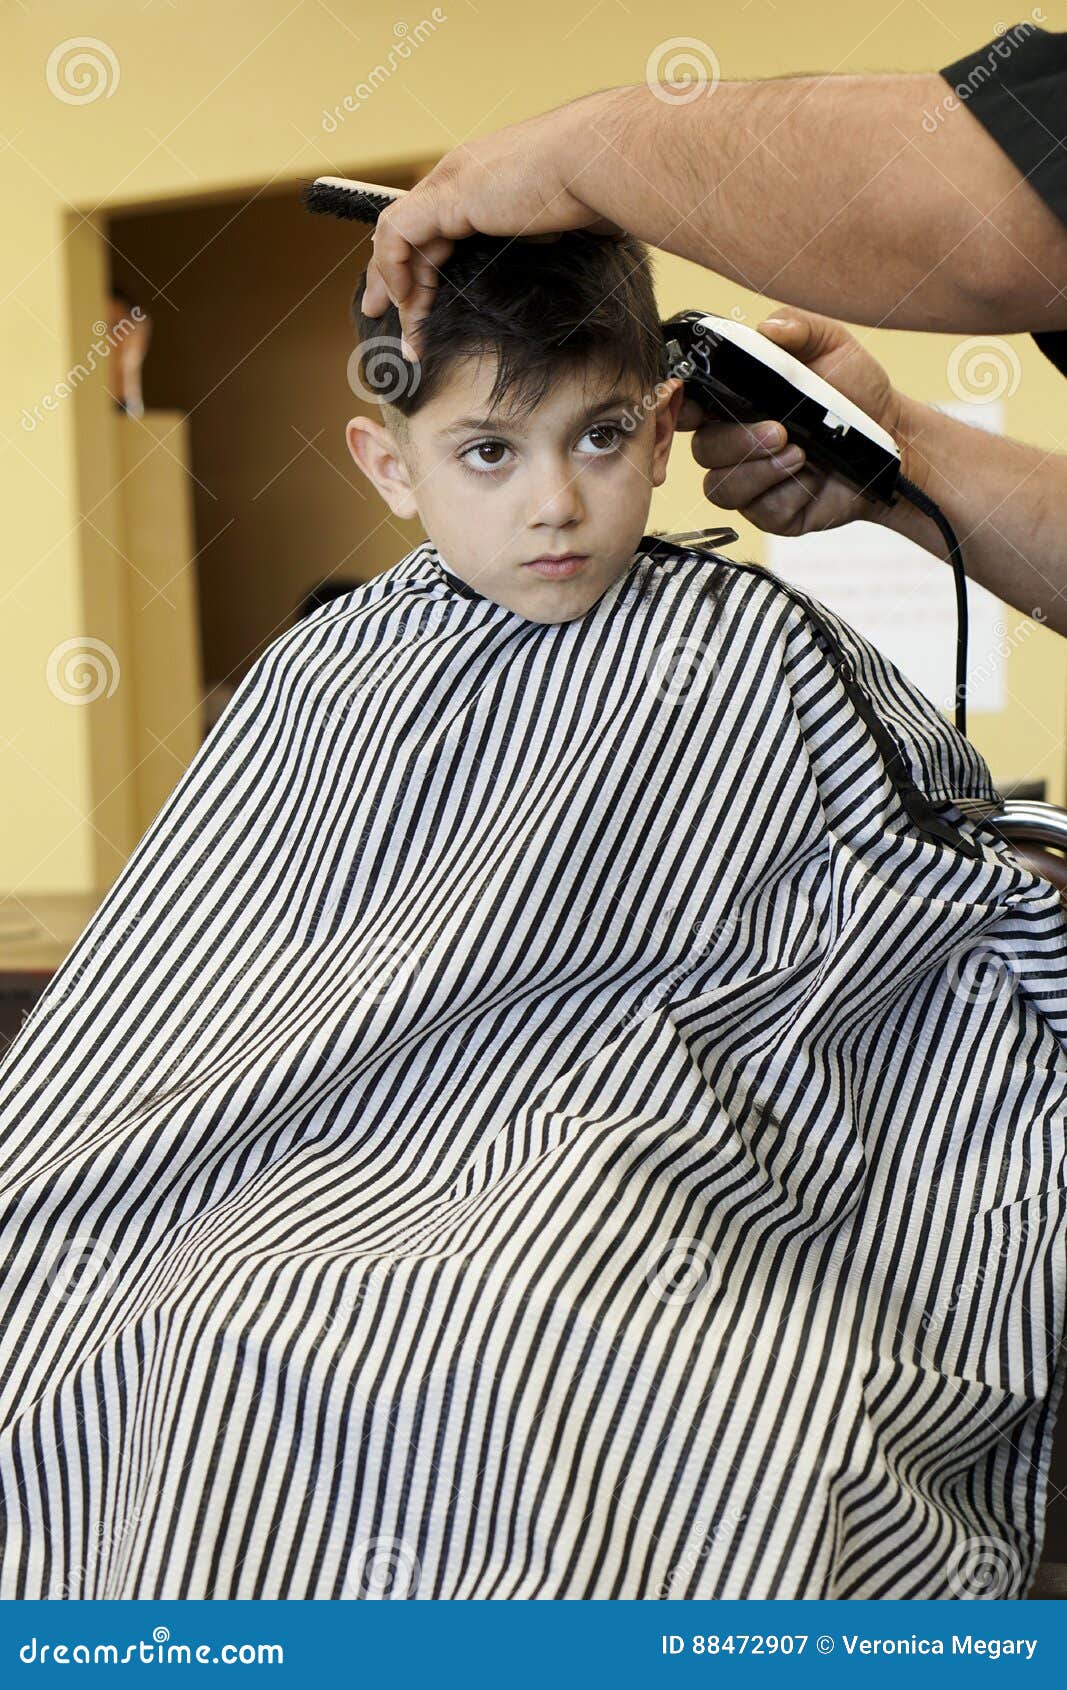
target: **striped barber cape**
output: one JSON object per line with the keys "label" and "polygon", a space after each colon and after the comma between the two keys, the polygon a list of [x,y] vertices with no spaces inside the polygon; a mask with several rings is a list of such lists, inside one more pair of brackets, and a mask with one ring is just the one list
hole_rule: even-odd
{"label": "striped barber cape", "polygon": [[0,1069],[0,1594],[8,1598],[476,1598],[947,1597],[1026,1594],[1040,1551],[1064,1338],[1067,919],[1053,887],[1023,867],[983,823],[998,801],[985,763],[911,683],[825,608],[763,570],[646,535],[621,577],[576,621],[537,625],[459,582],[430,543],[277,637],[253,667],[46,991]]}

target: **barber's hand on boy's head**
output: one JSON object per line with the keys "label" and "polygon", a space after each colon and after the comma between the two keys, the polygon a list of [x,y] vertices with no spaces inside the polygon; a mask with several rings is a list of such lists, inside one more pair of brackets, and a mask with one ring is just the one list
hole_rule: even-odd
{"label": "barber's hand on boy's head", "polygon": [[[431,308],[438,283],[438,270],[454,247],[453,241],[430,242],[424,251],[411,250],[411,297],[399,307],[402,355],[408,362],[416,362],[419,355],[419,327]],[[372,258],[367,268],[365,290],[361,306],[367,316],[378,316],[380,311],[367,311],[366,300],[375,270],[376,260]],[[558,232],[518,237],[533,242],[553,241],[560,238]],[[377,273],[381,284],[381,270]]]}
{"label": "barber's hand on boy's head", "polygon": [[[876,520],[886,507],[868,499],[842,479],[804,462],[803,448],[788,443],[785,427],[770,421],[747,426],[711,418],[693,401],[687,399],[678,418],[678,430],[695,430],[692,446],[694,459],[709,471],[702,484],[707,498],[722,509],[735,510],[765,532],[791,536],[823,530],[858,519]],[[883,368],[838,321],[793,308],[778,307],[774,315],[757,326],[761,332],[808,365],[896,437],[901,403]]]}
{"label": "barber's hand on boy's head", "polygon": [[373,256],[367,268],[362,310],[369,317],[381,316],[392,299],[399,309],[405,357],[419,355],[418,325],[429,312],[438,283],[439,269],[458,241],[477,232],[528,238],[555,238],[563,231],[579,228],[620,238],[624,231],[593,213],[564,182],[564,170],[573,171],[576,154],[570,136],[570,106],[534,117],[453,149],[414,187],[379,216],[373,236]]}

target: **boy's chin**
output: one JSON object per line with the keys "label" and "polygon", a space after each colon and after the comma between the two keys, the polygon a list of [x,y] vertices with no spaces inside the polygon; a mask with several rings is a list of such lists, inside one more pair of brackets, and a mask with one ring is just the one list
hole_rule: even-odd
{"label": "boy's chin", "polygon": [[524,608],[521,613],[530,621],[546,626],[559,625],[578,619],[586,613],[593,601],[589,604],[571,608],[567,613],[553,614],[534,614]]}
{"label": "boy's chin", "polygon": [[589,612],[603,595],[599,593],[583,595],[581,599],[564,607],[559,607],[555,612],[542,610],[536,612],[531,608],[523,607],[522,613],[529,620],[546,626],[563,624],[579,620]]}

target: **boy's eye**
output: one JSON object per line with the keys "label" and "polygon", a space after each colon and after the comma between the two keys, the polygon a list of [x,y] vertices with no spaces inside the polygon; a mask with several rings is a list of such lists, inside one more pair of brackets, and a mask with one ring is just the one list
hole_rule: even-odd
{"label": "boy's eye", "polygon": [[[485,474],[502,467],[510,447],[502,440],[487,439],[475,443],[459,454],[459,460],[465,468],[476,474]],[[582,438],[594,441],[594,450],[584,450],[583,456],[607,456],[617,448],[625,432],[617,423],[603,422],[589,426]]]}
{"label": "boy's eye", "polygon": [[608,422],[603,422],[591,426],[586,432],[586,437],[591,439],[597,437],[598,444],[600,449],[588,455],[605,455],[616,448],[622,437],[623,431],[618,425]]}
{"label": "boy's eye", "polygon": [[479,455],[485,453],[505,453],[508,449],[504,442],[495,440],[484,440],[473,445],[460,454],[460,462],[475,473],[483,473],[500,467],[502,457],[488,459]]}

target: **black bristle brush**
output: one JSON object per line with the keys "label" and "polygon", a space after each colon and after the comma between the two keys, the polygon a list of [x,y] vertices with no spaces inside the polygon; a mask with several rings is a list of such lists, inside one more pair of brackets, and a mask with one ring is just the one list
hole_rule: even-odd
{"label": "black bristle brush", "polygon": [[305,185],[301,194],[301,203],[309,211],[375,225],[381,213],[404,195],[405,190],[357,180],[331,176],[322,176]]}

